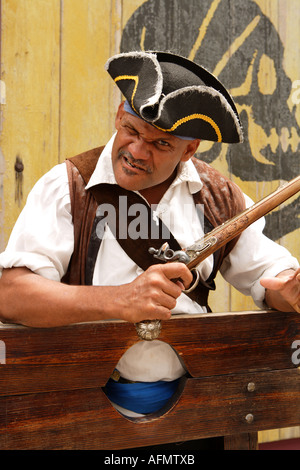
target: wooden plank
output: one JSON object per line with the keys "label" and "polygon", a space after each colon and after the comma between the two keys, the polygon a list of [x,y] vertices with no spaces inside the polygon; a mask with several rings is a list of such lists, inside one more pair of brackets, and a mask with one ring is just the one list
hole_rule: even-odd
{"label": "wooden plank", "polygon": [[[285,53],[284,64],[287,75],[291,78],[292,84],[292,91],[289,100],[289,107],[294,110],[296,119],[299,126],[290,138],[290,143],[293,148],[299,151],[300,131],[300,96],[299,92],[300,88],[300,76],[299,72],[300,62],[300,54],[295,54],[291,52],[294,50],[294,44],[300,43],[300,14],[297,1],[295,0],[288,4],[289,8],[287,8],[287,3],[283,0],[278,0],[278,9],[279,13],[278,32],[285,46]],[[298,229],[286,235],[280,239],[280,243],[291,251],[297,259],[300,259],[300,253],[299,238],[300,230]],[[300,173],[300,161],[299,164],[299,169],[298,173]]]}
{"label": "wooden plank", "polygon": [[[235,373],[247,370],[289,368],[295,367],[292,361],[292,343],[300,338],[300,316],[296,313],[268,312],[246,312],[233,314],[178,315],[169,321],[162,324],[162,331],[159,339],[171,345],[178,354],[191,375],[196,377],[221,373]],[[119,359],[126,350],[138,341],[134,325],[125,322],[118,321],[114,322],[99,322],[78,324],[60,328],[36,329],[8,325],[0,327],[0,338],[6,345],[6,367],[12,364],[66,364],[83,363],[98,364],[101,357],[104,378],[108,378]]]}
{"label": "wooden plank", "polygon": [[99,365],[93,364],[77,364],[79,363],[69,364],[42,365],[34,364],[10,365],[0,366],[0,396],[13,396],[32,393],[37,393],[54,392],[68,390],[85,389],[96,388],[106,383],[108,376],[103,375],[103,369],[100,361]]}
{"label": "wooden plank", "polygon": [[[101,389],[78,390],[13,396],[0,398],[0,449],[120,449],[224,435],[235,435],[241,433],[253,433],[260,429],[267,429],[278,426],[300,425],[300,404],[298,399],[300,390],[300,372],[296,370],[263,372],[230,376],[220,376],[197,379],[188,379],[181,397],[172,410],[163,415],[147,421],[143,418],[127,419],[113,409]],[[247,386],[249,382],[254,383],[256,387],[254,392],[249,392]],[[248,419],[251,414],[254,420]]]}
{"label": "wooden plank", "polygon": [[[287,89],[273,97],[272,106],[278,109],[278,115],[274,112],[271,118],[272,132],[266,132],[264,124],[256,122],[258,114],[262,114],[266,108],[264,98],[268,99],[268,85],[271,90],[282,69],[282,73],[291,80],[291,84],[296,86],[299,78],[300,55],[294,52],[294,44],[299,44],[300,38],[300,16],[298,0],[254,0],[261,10],[260,22],[265,14],[278,33],[278,41],[282,41],[284,56],[282,58],[279,46],[276,56],[269,57],[271,37],[269,33],[261,36],[260,52],[266,52],[261,59],[260,67],[253,69],[253,74],[249,75],[251,86],[248,90],[249,81],[243,83],[242,76],[238,95],[245,96],[245,102],[248,98],[247,106],[239,103],[244,100],[237,97],[237,108],[239,112],[246,110],[250,122],[244,122],[245,133],[250,142],[249,153],[244,155],[246,169],[254,158],[259,162],[273,165],[263,156],[273,152],[278,155],[275,164],[280,168],[285,159],[289,160],[289,155],[286,151],[290,145],[293,152],[299,151],[300,128],[300,105],[296,89],[291,88],[289,98],[286,104]],[[247,180],[231,173],[230,160],[225,158],[229,148],[224,148],[217,159],[211,164],[238,183],[242,190],[255,201],[259,200],[275,189],[280,183],[280,179],[269,181],[260,181],[259,170],[252,180]],[[251,297],[245,297],[233,288],[228,296],[224,296],[222,292],[226,289],[224,281],[219,277],[217,292],[211,294],[211,306],[214,312],[228,310],[234,311],[249,310],[256,308]],[[299,233],[299,228],[276,240],[290,250],[296,258],[300,258]],[[295,112],[296,126],[290,129],[292,120],[288,118],[286,124],[280,117],[280,113],[287,104],[290,111]],[[231,14],[233,27],[240,22],[232,10]],[[288,225],[289,221],[284,219],[278,221],[281,226]],[[266,153],[262,151],[269,143],[271,150]],[[241,147],[241,153],[245,152],[246,144]],[[300,162],[299,169],[295,168],[295,176],[300,172]],[[237,92],[232,88],[233,97],[236,98]],[[282,169],[280,178],[285,179]],[[248,51],[246,51],[244,59],[246,62]],[[257,92],[252,92],[255,87],[259,88]],[[292,199],[284,205],[290,204],[294,200]],[[288,81],[284,87],[289,86]],[[293,220],[298,216],[293,215]],[[205,50],[203,54],[205,59]],[[266,31],[268,27],[266,23]]]}
{"label": "wooden plank", "polygon": [[[258,90],[252,99],[256,100],[248,106],[238,106],[238,112],[241,113],[243,109],[247,111],[247,115],[249,120],[248,126],[247,137],[250,143],[251,154],[248,158],[254,158],[257,162],[269,165],[271,164],[263,155],[261,151],[266,146],[266,142],[270,141],[271,146],[275,145],[276,137],[267,135],[262,124],[256,120],[252,113],[252,109],[255,108],[258,115],[263,115],[263,105],[259,100],[259,96],[265,96],[264,88],[268,94],[267,83],[272,82],[271,88],[276,87],[276,78],[274,78],[273,68],[274,64],[273,60],[268,61],[263,59],[268,57],[269,42],[270,40],[269,35],[261,36],[261,51],[265,50],[265,55],[259,59],[263,67],[258,67],[258,72],[253,69],[251,81],[251,89],[257,85]],[[249,197],[255,202],[259,201],[277,188],[281,181],[260,181],[256,181],[255,175],[252,176],[253,181],[246,181],[242,180],[238,177],[232,175],[232,178]],[[245,297],[233,287],[231,289],[231,311],[255,308],[255,304],[251,296]],[[278,1],[259,1],[257,3],[260,8],[263,8],[263,12],[273,23],[276,28],[278,27]],[[245,88],[239,93],[247,95],[251,93],[250,89],[246,91],[247,83],[245,82],[242,88]],[[275,121],[271,124],[275,127],[277,123]]]}
{"label": "wooden plank", "polygon": [[[189,372],[196,377],[224,372],[231,373],[262,368],[288,368],[293,366],[291,359],[291,347],[294,336],[299,338],[299,315],[293,315],[294,321],[288,314],[285,318],[276,312],[260,316],[260,313],[251,313],[249,317],[237,314],[222,316],[207,317],[200,319],[196,326],[192,320],[182,322],[181,333],[182,341],[178,338],[170,338],[169,342],[182,358]],[[193,347],[189,349],[189,335],[192,335]],[[292,322],[286,321],[289,317]]]}
{"label": "wooden plank", "polygon": [[[1,80],[6,84],[6,104],[1,106],[2,118],[1,147],[5,162],[5,173],[3,178],[4,214],[3,225],[1,229],[5,243],[25,201],[28,193],[38,178],[58,162],[59,78],[59,68],[60,52],[59,48],[60,26],[60,2],[56,0],[46,0],[37,2],[33,0],[12,0],[2,2],[1,47]],[[18,156],[24,164],[23,179],[16,180],[14,167]],[[17,181],[20,183],[18,192]]]}
{"label": "wooden plank", "polygon": [[107,322],[85,323],[63,327],[45,329],[8,326],[0,327],[0,335],[6,346],[6,365],[15,364],[64,364],[85,363],[96,364],[100,360],[107,365],[105,366],[110,370],[116,359],[124,353],[128,347],[138,341],[134,326],[129,323],[121,322]]}
{"label": "wooden plank", "polygon": [[225,436],[224,439],[224,450],[258,450],[258,438],[257,433],[242,433],[242,434],[230,436]]}
{"label": "wooden plank", "polygon": [[114,126],[114,122],[108,117],[109,97],[111,80],[104,68],[104,64],[110,56],[110,51],[113,46],[115,35],[110,33],[115,24],[111,22],[111,10],[113,2],[109,1],[101,2],[94,0],[87,2],[80,0],[64,0],[62,16],[62,32],[61,99],[60,156],[61,160],[106,143]]}

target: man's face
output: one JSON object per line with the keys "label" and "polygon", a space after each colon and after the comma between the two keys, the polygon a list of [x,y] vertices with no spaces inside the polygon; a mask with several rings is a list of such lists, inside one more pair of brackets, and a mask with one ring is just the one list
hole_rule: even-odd
{"label": "man's face", "polygon": [[163,185],[167,188],[174,177],[176,168],[180,161],[187,161],[196,151],[199,144],[199,140],[186,141],[156,129],[151,125],[141,119],[130,114],[124,111],[122,103],[118,110],[116,118],[116,126],[117,132],[112,151],[112,161],[114,173],[118,185],[128,190],[136,190],[136,191]]}

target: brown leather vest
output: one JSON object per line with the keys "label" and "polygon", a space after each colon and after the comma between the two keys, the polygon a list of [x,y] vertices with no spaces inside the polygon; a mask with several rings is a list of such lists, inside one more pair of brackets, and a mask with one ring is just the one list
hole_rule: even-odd
{"label": "brown leather vest", "polygon": [[[110,194],[105,192],[110,189],[111,185],[101,185],[85,190],[86,185],[91,177],[103,148],[99,147],[66,160],[69,181],[72,213],[74,228],[74,251],[67,272],[62,281],[69,284],[78,285],[88,285],[92,283],[92,273],[100,243],[95,233],[96,210],[101,201],[110,201]],[[244,210],[245,206],[243,194],[236,184],[226,178],[217,171],[207,164],[193,157],[192,160],[203,182],[203,189],[194,195],[195,204],[203,204],[207,232]],[[205,283],[201,283],[189,296],[200,304],[208,307],[207,302],[209,290],[214,289],[214,279],[224,259],[232,249],[237,241],[238,236],[214,254],[214,264],[213,271],[210,277]],[[149,264],[155,264],[155,259],[148,255],[146,240],[136,241],[130,245],[130,241],[124,242],[124,246],[119,242],[130,257],[134,258],[140,249],[139,257],[137,263],[145,270]],[[162,241],[157,241],[157,248],[161,245]],[[174,241],[173,249],[179,245]],[[115,190],[120,189],[116,185]]]}

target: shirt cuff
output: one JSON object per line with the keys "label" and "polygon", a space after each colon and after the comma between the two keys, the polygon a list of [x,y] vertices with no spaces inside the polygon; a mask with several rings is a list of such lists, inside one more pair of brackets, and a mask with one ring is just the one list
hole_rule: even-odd
{"label": "shirt cuff", "polygon": [[42,255],[33,253],[19,252],[10,253],[6,251],[0,254],[0,278],[2,277],[2,273],[3,269],[7,269],[17,267],[25,267],[35,273],[40,275],[45,278],[50,280],[59,281],[64,273],[59,273],[58,269],[54,265],[48,258]]}

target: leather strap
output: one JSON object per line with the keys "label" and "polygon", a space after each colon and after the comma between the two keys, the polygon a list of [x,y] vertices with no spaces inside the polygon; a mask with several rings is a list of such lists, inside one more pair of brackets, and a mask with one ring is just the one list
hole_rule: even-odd
{"label": "leather strap", "polygon": [[[181,247],[173,235],[159,217],[154,220],[153,213],[150,207],[139,194],[123,189],[117,185],[107,184],[100,184],[89,189],[98,204],[98,208],[103,204],[111,204],[115,210],[113,220],[109,220],[106,215],[96,215],[93,226],[88,249],[86,267],[86,284],[91,286],[98,251],[101,243],[101,239],[97,234],[99,225],[104,216],[118,242],[123,249],[136,264],[145,271],[149,266],[162,262],[149,253],[149,248],[159,249],[163,243],[167,242],[172,250],[181,250]],[[130,215],[123,211],[124,207],[120,208],[120,200],[121,196],[125,198],[127,209],[135,204],[142,208],[144,217],[143,220],[144,224],[142,236],[136,239],[132,238],[131,233],[124,233],[124,227],[126,227],[126,231],[130,231],[130,226],[136,218],[136,214]],[[208,291],[215,287],[213,282],[207,282],[205,285],[199,284],[197,289],[187,294],[191,298],[199,302],[203,305],[207,306]]]}

